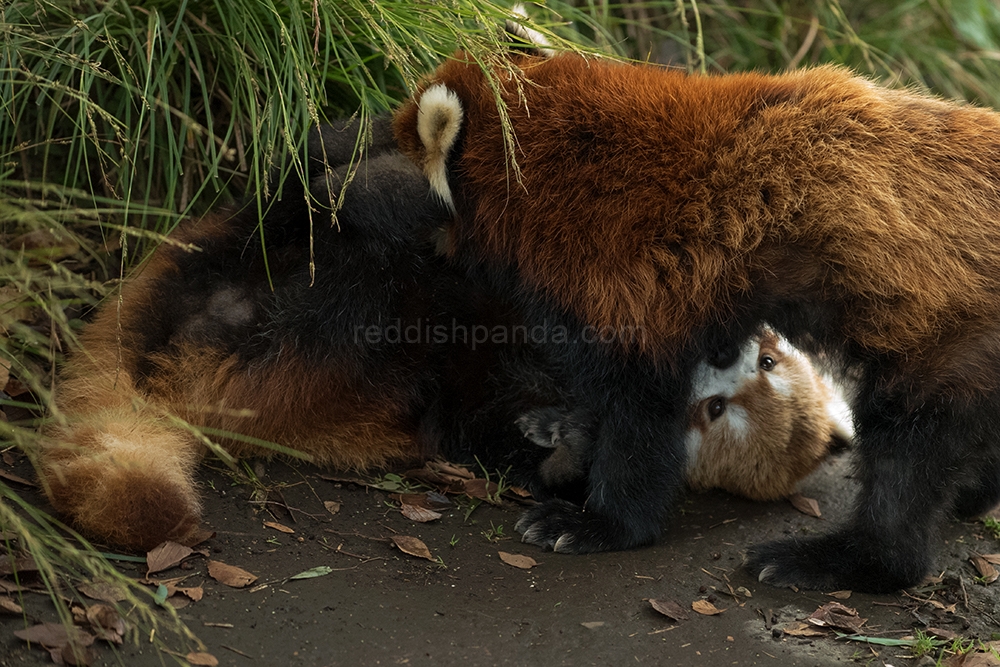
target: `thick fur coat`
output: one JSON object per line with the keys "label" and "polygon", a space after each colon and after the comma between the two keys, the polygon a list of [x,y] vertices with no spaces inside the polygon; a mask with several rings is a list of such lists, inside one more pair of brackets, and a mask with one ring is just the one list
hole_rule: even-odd
{"label": "thick fur coat", "polygon": [[[853,519],[825,536],[752,546],[747,567],[764,582],[827,589],[891,590],[917,583],[930,567],[935,524],[948,514],[972,515],[1000,501],[1000,283],[1000,114],[882,87],[839,68],[825,67],[779,75],[692,76],[659,67],[617,64],[570,55],[512,57],[513,70],[492,71],[515,137],[509,155],[496,97],[481,68],[460,54],[440,67],[397,116],[395,129],[401,148],[425,170],[438,193],[455,212],[446,247],[453,258],[490,268],[497,283],[535,296],[524,300],[540,312],[557,313],[579,328],[642,333],[565,353],[563,367],[575,369],[577,396],[597,417],[585,509],[554,501],[533,510],[520,526],[527,541],[571,552],[626,548],[656,539],[674,499],[662,490],[681,487],[686,460],[683,428],[695,361],[713,348],[743,342],[765,321],[795,343],[823,352],[859,379],[854,407],[860,490]],[[670,408],[649,410],[649,394],[671,395]]]}
{"label": "thick fur coat", "polygon": [[[306,161],[308,192],[291,177],[280,199],[269,200],[262,224],[255,206],[221,212],[184,224],[122,288],[120,300],[108,300],[82,335],[83,348],[64,368],[57,390],[58,415],[47,432],[52,442],[41,454],[41,476],[54,506],[87,535],[125,547],[149,549],[166,539],[184,540],[200,523],[200,500],[193,473],[210,437],[235,456],[270,454],[254,440],[270,441],[335,468],[365,470],[439,454],[505,472],[509,481],[530,487],[540,497],[571,490],[586,476],[586,467],[559,470],[559,455],[524,438],[516,417],[532,409],[568,409],[574,403],[539,340],[556,333],[544,324],[530,331],[512,301],[492,289],[473,271],[462,271],[435,253],[435,238],[449,211],[432,197],[426,177],[394,148],[387,118],[377,121],[364,159],[350,166],[357,126],[327,127],[313,135]],[[756,467],[773,472],[762,484],[771,495],[787,492],[777,481],[801,477],[809,470],[792,462],[826,451],[831,435],[820,428],[811,440],[768,439],[767,428],[754,433],[773,444],[761,452]],[[792,387],[803,402],[826,400],[806,381]],[[770,402],[763,409],[806,425],[807,417]],[[350,169],[356,170],[333,224],[332,206]],[[745,494],[747,483],[722,475],[711,483]]]}

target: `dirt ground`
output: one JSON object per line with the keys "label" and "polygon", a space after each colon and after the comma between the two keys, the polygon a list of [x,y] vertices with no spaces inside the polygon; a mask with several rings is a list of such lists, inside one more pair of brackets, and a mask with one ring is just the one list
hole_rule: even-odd
{"label": "dirt ground", "polygon": [[[898,639],[921,631],[987,641],[1000,639],[1000,583],[984,586],[969,561],[970,554],[1000,553],[1000,545],[982,523],[955,523],[943,531],[937,563],[944,580],[906,593],[880,596],[857,594],[838,600],[822,592],[770,588],[751,579],[741,568],[741,552],[753,542],[785,535],[823,531],[846,512],[852,492],[847,454],[830,460],[801,486],[804,495],[818,500],[822,518],[805,515],[787,502],[754,503],[720,493],[690,496],[659,545],[627,552],[577,556],[556,555],[521,543],[513,529],[521,507],[509,501],[498,507],[459,498],[434,521],[420,524],[405,517],[387,492],[331,480],[328,472],[276,462],[258,463],[259,485],[237,480],[220,466],[205,466],[201,472],[207,525],[217,535],[200,546],[211,558],[250,571],[258,580],[242,589],[228,587],[208,576],[205,556],[190,557],[183,566],[154,575],[162,579],[186,575],[183,586],[202,587],[203,597],[178,611],[220,665],[604,665],[608,664],[825,666],[830,665],[934,665],[937,657],[914,658],[911,649],[839,640],[831,633],[816,638],[786,634],[822,605],[838,601],[868,620],[860,629],[864,636]],[[51,602],[42,595],[25,594],[25,615],[0,614],[0,666],[51,664],[48,653],[15,637],[13,631],[56,618]],[[116,651],[98,641],[94,665],[178,665],[177,657],[151,647],[145,636],[138,645],[127,643]],[[420,539],[438,563],[405,554],[390,541],[400,535]],[[649,599],[677,602],[688,618],[675,622],[654,610]],[[501,560],[500,552],[529,556],[539,564],[522,570]],[[692,611],[692,603],[705,599],[724,612],[709,616]],[[290,576],[321,566],[331,568],[325,576],[291,581]],[[176,637],[166,640],[181,656],[197,647]],[[142,578],[145,565],[126,563],[122,571]],[[265,520],[292,529],[290,534],[264,525]],[[325,500],[341,504],[335,515],[324,506]],[[266,488],[267,503],[254,503]]]}

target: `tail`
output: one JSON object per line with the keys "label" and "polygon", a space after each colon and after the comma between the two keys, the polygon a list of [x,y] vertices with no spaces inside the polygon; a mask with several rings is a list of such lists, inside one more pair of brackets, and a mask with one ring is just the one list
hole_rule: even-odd
{"label": "tail", "polygon": [[[54,508],[86,536],[127,549],[148,550],[168,539],[183,542],[194,534],[200,524],[201,510],[192,475],[201,454],[201,445],[193,434],[154,408],[126,370],[117,368],[114,339],[97,341],[90,335],[89,354],[80,352],[68,365],[57,391],[57,405],[62,418],[46,430],[47,442],[40,453],[39,472],[44,488]],[[92,333],[99,334],[113,325],[109,316],[91,326]]]}

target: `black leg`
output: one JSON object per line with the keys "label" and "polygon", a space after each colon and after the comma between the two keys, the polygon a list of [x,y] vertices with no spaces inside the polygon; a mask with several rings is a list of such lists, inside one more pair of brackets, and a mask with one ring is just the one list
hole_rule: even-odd
{"label": "black leg", "polygon": [[941,518],[950,505],[961,474],[962,443],[975,442],[977,427],[983,426],[971,410],[957,415],[949,401],[943,400],[934,405],[925,404],[907,411],[903,400],[871,400],[857,410],[858,430],[856,441],[860,490],[853,518],[844,529],[816,538],[772,542],[749,549],[747,568],[763,582],[781,586],[795,586],[822,590],[845,589],[884,593],[917,584],[930,568],[930,541]]}
{"label": "black leg", "polygon": [[959,519],[971,519],[986,513],[1000,504],[1000,452],[991,451],[986,447],[981,447],[966,459],[967,472],[963,476],[964,482],[958,487],[953,505],[953,514]]}
{"label": "black leg", "polygon": [[687,416],[687,378],[666,377],[658,374],[646,364],[626,362],[595,346],[589,346],[585,353],[588,357],[568,366],[578,371],[575,394],[580,406],[595,417],[584,507],[561,500],[549,500],[529,510],[516,525],[524,541],[561,552],[576,553],[624,549],[653,542],[661,533],[666,516],[683,488],[684,457],[683,434]]}

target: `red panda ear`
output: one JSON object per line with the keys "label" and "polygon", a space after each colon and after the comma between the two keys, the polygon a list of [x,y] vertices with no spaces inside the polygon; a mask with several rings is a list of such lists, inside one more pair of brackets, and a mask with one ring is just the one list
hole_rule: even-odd
{"label": "red panda ear", "polygon": [[461,103],[457,95],[443,84],[436,84],[427,88],[420,97],[417,103],[417,130],[424,147],[423,171],[430,183],[432,191],[439,195],[444,203],[454,210],[454,203],[447,178],[447,157],[455,143],[463,120],[463,111]]}
{"label": "red panda ear", "polygon": [[540,32],[524,24],[529,17],[523,5],[519,3],[513,6],[510,11],[516,20],[508,19],[505,24],[505,31],[517,41],[522,41],[526,43],[528,53],[547,58],[552,58],[555,54],[548,39]]}

